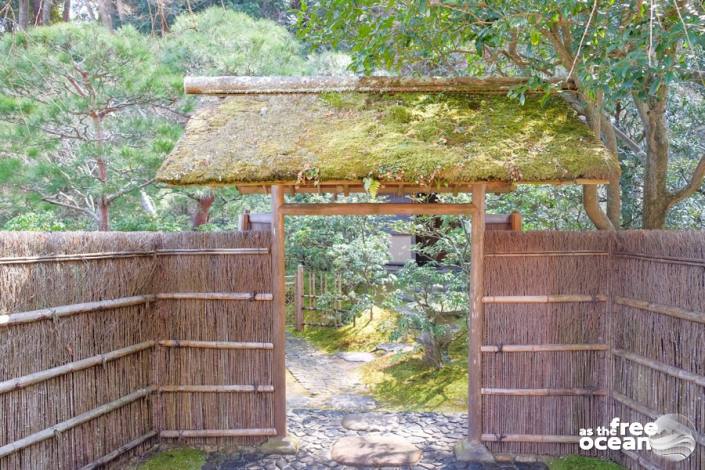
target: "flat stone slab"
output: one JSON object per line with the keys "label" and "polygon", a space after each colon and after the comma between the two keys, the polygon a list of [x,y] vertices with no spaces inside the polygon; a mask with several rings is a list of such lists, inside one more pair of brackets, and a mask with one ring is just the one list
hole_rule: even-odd
{"label": "flat stone slab", "polygon": [[365,363],[373,361],[377,357],[373,354],[368,352],[341,352],[337,355],[342,359],[349,362],[354,362]]}
{"label": "flat stone slab", "polygon": [[412,351],[414,348],[412,345],[399,343],[382,343],[377,345],[375,349],[389,353],[408,352]]}
{"label": "flat stone slab", "polygon": [[399,417],[393,414],[375,413],[356,413],[344,416],[342,420],[342,426],[347,429],[357,431],[371,431],[376,432],[393,431],[399,427]]}
{"label": "flat stone slab", "polygon": [[496,462],[494,457],[482,443],[474,441],[469,441],[466,439],[462,439],[456,443],[454,450],[455,456],[458,461],[485,464],[493,464]]}
{"label": "flat stone slab", "polygon": [[416,465],[422,458],[422,452],[412,444],[398,436],[347,436],[336,441],[333,445],[331,451],[331,458],[340,464],[358,467],[395,467]]}
{"label": "flat stone slab", "polygon": [[369,411],[377,408],[377,402],[372,398],[364,395],[342,394],[343,395],[332,396],[328,402],[329,406],[335,409],[351,411]]}

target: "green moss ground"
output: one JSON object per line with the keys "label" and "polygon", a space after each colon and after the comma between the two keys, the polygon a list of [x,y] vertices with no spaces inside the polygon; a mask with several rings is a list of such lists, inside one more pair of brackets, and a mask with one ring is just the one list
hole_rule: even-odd
{"label": "green moss ground", "polygon": [[190,448],[180,448],[178,449],[172,449],[157,453],[147,459],[138,466],[136,470],[200,470],[206,462],[206,454],[201,450]]}
{"label": "green moss ground", "polygon": [[612,461],[573,455],[553,459],[547,463],[550,470],[621,470],[625,468]]}
{"label": "green moss ground", "polygon": [[419,353],[398,354],[381,358],[366,365],[363,369],[363,379],[372,392],[376,400],[386,408],[419,411],[433,411],[458,412],[467,410],[467,348],[465,340],[466,336],[462,332],[452,344],[450,350],[450,362],[441,369],[430,368],[422,361]]}
{"label": "green moss ground", "polygon": [[291,332],[295,335],[306,339],[319,349],[329,353],[343,351],[372,351],[378,344],[391,341],[391,336],[395,326],[395,314],[375,307],[371,321],[367,313],[358,318],[355,325],[349,324],[339,328],[321,327],[306,327],[303,332]]}

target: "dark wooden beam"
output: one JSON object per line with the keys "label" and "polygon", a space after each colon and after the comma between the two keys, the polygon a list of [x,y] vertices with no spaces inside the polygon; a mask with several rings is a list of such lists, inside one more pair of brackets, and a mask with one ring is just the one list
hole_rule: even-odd
{"label": "dark wooden beam", "polygon": [[302,204],[284,204],[281,208],[281,212],[285,215],[300,216],[304,215],[317,216],[344,216],[389,215],[471,215],[475,209],[472,204],[398,203],[304,203]]}

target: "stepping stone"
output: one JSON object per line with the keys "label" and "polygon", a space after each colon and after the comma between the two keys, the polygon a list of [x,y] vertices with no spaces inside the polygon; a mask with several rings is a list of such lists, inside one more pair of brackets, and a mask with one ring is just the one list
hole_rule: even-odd
{"label": "stepping stone", "polygon": [[380,350],[388,353],[409,352],[415,348],[412,345],[399,343],[382,343],[376,346],[375,350]]}
{"label": "stepping stone", "polygon": [[350,362],[358,362],[365,363],[373,361],[377,357],[373,354],[368,352],[342,352],[337,355],[344,360]]}
{"label": "stepping stone", "polygon": [[372,398],[364,395],[345,394],[334,396],[329,400],[329,406],[338,410],[359,411],[367,411],[375,409],[377,405],[376,401]]}
{"label": "stepping stone", "polygon": [[420,450],[408,441],[396,436],[348,436],[335,441],[331,450],[331,458],[339,464],[358,467],[390,467],[413,466],[421,460],[422,454]]}
{"label": "stepping stone", "polygon": [[357,413],[346,415],[342,421],[342,426],[347,429],[357,431],[371,431],[375,432],[386,431],[394,431],[399,425],[399,417],[393,414],[373,413]]}

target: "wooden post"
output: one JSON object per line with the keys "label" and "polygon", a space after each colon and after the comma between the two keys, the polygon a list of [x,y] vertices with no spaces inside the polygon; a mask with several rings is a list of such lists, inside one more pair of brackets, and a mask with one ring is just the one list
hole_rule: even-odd
{"label": "wooden post", "polygon": [[472,231],[471,272],[469,286],[469,298],[472,308],[468,316],[468,440],[472,442],[480,442],[482,434],[482,393],[482,372],[481,367],[484,308],[483,298],[484,294],[484,244],[485,222],[485,184],[477,184],[472,187],[472,202],[475,209],[472,214]]}
{"label": "wooden post", "polygon": [[239,222],[239,231],[247,231],[251,230],[251,222],[250,217],[249,210],[245,210],[241,215],[240,213]]}
{"label": "wooden post", "polygon": [[272,341],[274,345],[272,365],[272,374],[274,389],[274,426],[277,432],[277,436],[283,437],[287,434],[286,423],[286,396],[285,339],[285,250],[284,216],[280,208],[284,205],[284,194],[285,188],[279,185],[273,185],[271,189],[272,207],[272,246],[271,250],[272,262],[273,326],[273,336]]}
{"label": "wooden post", "polygon": [[295,280],[295,325],[296,331],[302,331],[304,327],[303,300],[304,302],[304,270],[303,265],[298,264]]}
{"label": "wooden post", "polygon": [[510,227],[512,231],[521,232],[522,230],[522,217],[521,213],[517,211],[513,211],[509,216]]}

